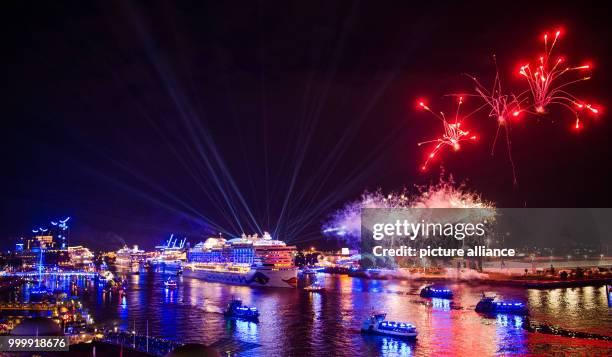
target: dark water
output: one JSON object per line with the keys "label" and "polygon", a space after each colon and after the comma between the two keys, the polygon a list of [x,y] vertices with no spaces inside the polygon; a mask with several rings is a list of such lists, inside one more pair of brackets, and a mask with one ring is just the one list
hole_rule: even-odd
{"label": "dark water", "polygon": [[[503,298],[528,302],[532,321],[569,330],[612,336],[612,310],[608,306],[605,287],[593,287],[541,290],[450,284],[456,295],[454,301],[421,299],[417,294],[424,283],[365,280],[343,276],[319,274],[319,279],[325,281],[326,291],[322,293],[311,293],[298,289],[259,289],[205,282],[189,277],[180,277],[177,290],[165,290],[163,286],[164,277],[156,273],[126,276],[129,283],[125,297],[102,294],[94,286],[84,299],[96,322],[132,329],[135,325],[137,332],[144,334],[148,320],[149,334],[183,341],[210,344],[222,339],[255,343],[261,346],[240,353],[247,356],[327,355],[331,356],[378,355],[458,355],[487,356],[499,354],[537,354],[612,355],[612,342],[588,339],[575,339],[547,334],[528,332],[521,327],[523,318],[503,315],[487,319],[473,311],[482,291],[494,293]],[[386,311],[389,319],[415,323],[420,334],[416,343],[378,336],[364,336],[359,331],[360,324],[373,309]],[[241,298],[245,304],[256,306],[261,312],[260,324],[225,320],[221,311],[233,297]]]}

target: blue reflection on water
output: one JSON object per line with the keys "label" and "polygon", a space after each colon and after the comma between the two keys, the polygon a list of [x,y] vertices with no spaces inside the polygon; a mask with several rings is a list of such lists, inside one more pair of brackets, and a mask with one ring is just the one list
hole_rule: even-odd
{"label": "blue reflection on water", "polygon": [[363,291],[363,280],[361,279],[352,279],[351,284],[352,282],[352,287],[351,291],[355,292],[359,292]]}
{"label": "blue reflection on water", "polygon": [[233,332],[233,335],[242,341],[254,343],[258,343],[259,341],[258,325],[256,323],[244,320],[236,319],[232,319],[227,321],[230,332]]}
{"label": "blue reflection on water", "polygon": [[175,289],[173,289],[165,288],[164,291],[165,294],[164,295],[165,299],[164,300],[165,303],[172,303],[176,302],[175,297]]}
{"label": "blue reflection on water", "polygon": [[523,322],[524,320],[522,316],[503,314],[497,314],[496,317],[497,323],[501,325],[502,326],[507,327],[522,328]]}
{"label": "blue reflection on water", "polygon": [[[118,300],[120,301],[119,308],[119,318],[124,321],[128,319],[129,314],[128,307],[127,298],[125,294],[123,294],[123,296]],[[112,299],[112,294],[109,294],[109,298]]]}
{"label": "blue reflection on water", "polygon": [[522,327],[524,320],[521,316],[505,314],[496,314],[496,320],[497,326],[496,333],[498,348],[498,353],[527,354],[529,351],[526,345],[527,333]]}
{"label": "blue reflection on water", "polygon": [[432,306],[434,310],[449,311],[451,310],[450,300],[446,299],[436,298],[432,298]]}
{"label": "blue reflection on water", "polygon": [[364,335],[363,338],[368,345],[373,347],[372,351],[374,355],[387,356],[409,356],[413,355],[413,350],[416,342],[391,337],[372,335]]}

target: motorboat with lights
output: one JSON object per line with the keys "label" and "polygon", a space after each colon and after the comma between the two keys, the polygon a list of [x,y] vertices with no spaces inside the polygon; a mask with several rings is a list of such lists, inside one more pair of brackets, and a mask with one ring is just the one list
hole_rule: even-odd
{"label": "motorboat with lights", "polygon": [[305,291],[314,292],[320,292],[324,290],[325,289],[324,286],[317,281],[316,281],[313,283],[303,288]]}
{"label": "motorboat with lights", "polygon": [[443,287],[429,286],[425,286],[420,292],[420,296],[426,298],[431,298],[452,299],[453,297],[453,292],[449,289]]}
{"label": "motorboat with lights", "polygon": [[177,282],[174,280],[170,278],[168,278],[164,283],[165,288],[169,289],[173,289],[177,288]]}
{"label": "motorboat with lights", "polygon": [[46,286],[41,284],[41,285],[34,287],[32,287],[29,291],[29,301],[32,302],[39,302],[46,301],[53,297],[53,295],[51,291],[48,290]]}
{"label": "motorboat with lights", "polygon": [[499,301],[495,301],[495,297],[488,297],[483,294],[483,296],[476,306],[475,311],[479,313],[490,314],[495,314],[499,313],[503,314],[524,315],[528,315],[528,310],[524,303],[519,302]]}
{"label": "motorboat with lights", "polygon": [[306,266],[308,267],[305,267],[301,270],[302,274],[310,275],[311,274],[316,274],[324,271],[324,267]]}
{"label": "motorboat with lights", "polygon": [[386,321],[386,313],[373,313],[362,323],[361,330],[362,333],[374,334],[390,336],[401,338],[416,339],[418,334],[416,328],[412,323],[402,322]]}
{"label": "motorboat with lights", "polygon": [[214,238],[209,238],[204,242],[200,242],[188,251],[188,263],[186,264],[185,275],[194,277],[209,281],[231,284],[261,287],[280,287],[293,288],[297,287],[297,275],[298,269],[294,264],[294,257],[297,251],[295,246],[288,246],[285,242],[273,239],[267,232],[261,238],[257,234],[250,236],[244,234],[239,238],[226,240],[220,237]]}
{"label": "motorboat with lights", "polygon": [[98,275],[98,279],[101,284],[114,280],[114,276],[113,273],[107,270],[103,270],[105,271],[101,271]]}
{"label": "motorboat with lights", "polygon": [[226,310],[224,312],[224,316],[228,318],[235,318],[257,322],[259,315],[257,308],[243,305],[241,300],[237,299],[233,299],[228,305]]}

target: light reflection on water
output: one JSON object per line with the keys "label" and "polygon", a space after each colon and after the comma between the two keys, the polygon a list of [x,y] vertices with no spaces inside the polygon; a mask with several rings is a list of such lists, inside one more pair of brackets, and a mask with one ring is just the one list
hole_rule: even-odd
{"label": "light reflection on water", "polygon": [[[300,289],[259,289],[205,282],[187,276],[179,277],[177,289],[165,289],[162,275],[153,273],[126,276],[128,283],[125,295],[102,293],[93,282],[81,278],[75,284],[87,291],[84,298],[95,320],[110,327],[114,325],[131,330],[135,324],[137,331],[144,333],[147,320],[151,335],[184,341],[211,344],[221,339],[227,338],[262,345],[243,354],[247,356],[316,355],[344,356],[367,353],[373,355],[464,355],[527,354],[553,350],[557,353],[612,355],[612,343],[607,341],[587,342],[563,337],[530,333],[521,328],[523,318],[510,315],[499,315],[489,319],[473,311],[483,291],[494,292],[501,298],[528,302],[530,309],[530,318],[538,323],[558,326],[568,330],[612,335],[612,318],[604,287],[591,287],[543,290],[450,284],[455,296],[453,300],[419,298],[418,292],[426,283],[365,280],[343,276],[319,275],[319,280],[324,283],[326,289],[323,293],[307,292]],[[416,343],[388,337],[362,335],[359,330],[361,323],[373,309],[387,311],[389,320],[410,322],[416,324],[420,335]],[[233,297],[242,299],[244,304],[256,306],[260,311],[260,323],[225,319],[221,312]],[[72,284],[68,281],[54,281],[56,287],[68,287]]]}
{"label": "light reflection on water", "polygon": [[590,286],[589,287],[554,289],[552,290],[539,290],[531,289],[526,291],[527,301],[529,305],[531,318],[539,322],[554,325],[558,325],[568,330],[601,334],[606,335],[611,335],[612,327],[612,311],[607,305],[606,291],[604,286],[594,287]]}

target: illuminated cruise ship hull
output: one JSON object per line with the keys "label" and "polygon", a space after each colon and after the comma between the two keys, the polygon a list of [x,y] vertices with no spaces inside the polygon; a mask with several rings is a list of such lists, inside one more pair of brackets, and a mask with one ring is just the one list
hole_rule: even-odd
{"label": "illuminated cruise ship hull", "polygon": [[140,268],[145,260],[145,253],[136,246],[129,248],[125,246],[116,252],[116,256],[115,265],[118,271],[125,273],[135,273],[139,272]]}
{"label": "illuminated cruise ship hull", "polygon": [[293,288],[297,287],[297,268],[259,268],[257,269],[252,269],[246,272],[241,272],[225,270],[189,269],[185,270],[185,275],[208,281],[237,285],[243,285],[255,287],[266,287],[289,288]]}
{"label": "illuminated cruise ship hull", "polygon": [[139,272],[140,266],[141,265],[137,262],[127,260],[125,261],[119,261],[119,259],[116,263],[116,267],[118,271],[120,271],[124,273],[135,273]]}
{"label": "illuminated cruise ship hull", "polygon": [[182,265],[181,261],[175,260],[172,261],[168,260],[169,261],[163,260],[153,260],[155,261],[151,261],[151,264],[156,268],[154,269],[158,272],[167,273],[176,273],[182,270]]}

